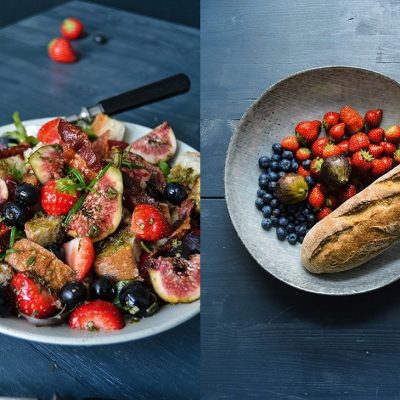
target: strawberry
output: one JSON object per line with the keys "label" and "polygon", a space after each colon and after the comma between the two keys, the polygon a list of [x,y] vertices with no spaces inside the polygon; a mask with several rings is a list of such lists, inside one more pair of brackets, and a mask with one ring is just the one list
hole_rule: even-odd
{"label": "strawberry", "polygon": [[308,200],[309,204],[315,209],[319,209],[323,207],[325,201],[325,197],[321,189],[316,185],[311,191]]}
{"label": "strawberry", "polygon": [[393,125],[388,128],[387,128],[385,132],[385,136],[387,141],[395,144],[399,144],[400,142],[400,125]]}
{"label": "strawberry", "polygon": [[137,238],[150,241],[154,241],[158,240],[167,236],[170,231],[170,227],[165,217],[158,208],[152,205],[148,204],[138,204],[134,209],[132,217],[131,229]]}
{"label": "strawberry", "polygon": [[317,220],[320,221],[327,216],[332,212],[332,209],[328,207],[323,207],[316,215]]}
{"label": "strawberry", "polygon": [[324,159],[342,154],[342,150],[341,149],[338,145],[333,144],[329,144],[325,146],[323,150],[322,156]]}
{"label": "strawberry", "polygon": [[349,151],[349,140],[345,139],[347,140],[343,140],[339,143],[337,145],[341,148],[342,154],[346,155]]}
{"label": "strawberry", "polygon": [[75,18],[69,18],[65,19],[62,23],[60,30],[61,33],[63,37],[70,40],[74,40],[80,38],[83,34],[84,30],[84,26],[81,21]]}
{"label": "strawberry", "polygon": [[374,128],[369,131],[368,136],[371,143],[378,144],[384,140],[385,135],[385,131],[381,128]]}
{"label": "strawberry", "polygon": [[359,171],[360,172],[367,172],[371,167],[371,165],[373,158],[368,151],[362,150],[355,152],[352,157],[351,162],[352,167]]}
{"label": "strawberry", "polygon": [[383,110],[379,109],[374,109],[366,112],[364,119],[369,128],[375,128],[379,126],[382,120],[383,114]]}
{"label": "strawberry", "polygon": [[340,120],[345,123],[347,131],[348,131],[350,135],[352,135],[359,132],[363,130],[364,126],[364,122],[362,118],[359,113],[350,106],[344,106],[340,111]]}
{"label": "strawberry", "polygon": [[393,156],[393,155],[396,150],[396,146],[392,143],[384,141],[383,141],[379,144],[383,147],[384,151],[384,154],[387,156]]}
{"label": "strawberry", "polygon": [[76,55],[70,43],[67,39],[63,38],[56,38],[51,41],[48,46],[48,53],[51,59],[56,62],[63,63],[74,63],[77,59]]}
{"label": "strawberry", "polygon": [[384,149],[381,145],[374,144],[370,144],[368,150],[372,157],[375,158],[379,158],[383,155]]}
{"label": "strawberry", "polygon": [[306,169],[302,166],[300,165],[298,168],[297,173],[303,176],[304,177],[310,176],[311,174],[311,172]]}
{"label": "strawberry", "polygon": [[319,138],[313,143],[311,148],[314,155],[314,156],[318,157],[322,157],[322,153],[325,146],[329,143],[329,139],[326,137],[322,137],[320,138]]}
{"label": "strawberry", "polygon": [[281,145],[283,149],[295,152],[300,148],[300,146],[296,137],[297,136],[287,136],[281,141]]}
{"label": "strawberry", "polygon": [[372,165],[370,173],[375,177],[378,177],[386,173],[387,171],[387,167],[385,163],[386,162],[381,159],[375,159],[372,161]]}
{"label": "strawberry", "polygon": [[72,208],[80,196],[79,192],[75,190],[65,191],[61,191],[69,185],[74,183],[70,179],[64,178],[56,181],[52,180],[49,181],[43,186],[41,194],[41,203],[42,207],[47,214],[55,216],[66,215]]}
{"label": "strawberry", "polygon": [[342,203],[354,196],[356,193],[357,195],[357,189],[355,185],[353,184],[348,184],[339,190],[338,194],[338,198],[341,203]]}
{"label": "strawberry", "polygon": [[37,136],[39,141],[48,144],[60,144],[61,142],[61,138],[58,132],[58,125],[61,118],[56,118],[46,123],[39,129],[38,134]]}
{"label": "strawberry", "polygon": [[320,176],[320,172],[322,165],[324,161],[322,158],[317,158],[311,161],[310,170],[312,176],[315,178],[319,178]]}
{"label": "strawberry", "polygon": [[329,136],[332,140],[336,142],[340,142],[343,138],[345,134],[345,124],[343,123],[339,123],[330,128],[329,132]]}
{"label": "strawberry", "polygon": [[296,135],[300,141],[306,144],[310,144],[312,143],[317,139],[321,129],[321,122],[317,120],[312,120],[314,121],[303,121],[298,124],[295,128]]}
{"label": "strawberry", "polygon": [[328,194],[325,199],[325,206],[330,207],[328,208],[335,209],[339,205],[339,201],[336,193],[334,193],[332,192]]}
{"label": "strawberry", "polygon": [[85,330],[92,331],[96,330],[103,331],[113,331],[122,329],[125,325],[124,319],[118,308],[112,303],[102,300],[93,300],[79,306],[73,311],[69,320],[69,325],[71,329]]}
{"label": "strawberry", "polygon": [[311,156],[312,154],[310,149],[305,147],[303,147],[296,151],[295,156],[297,160],[297,161],[301,162],[311,158]]}
{"label": "strawberry", "polygon": [[19,272],[14,275],[11,281],[11,285],[15,294],[16,304],[18,309],[21,313],[41,319],[47,318],[53,316],[58,312],[57,301],[57,297],[51,293],[45,288],[25,273]]}
{"label": "strawberry", "polygon": [[87,237],[82,238],[76,238],[64,244],[63,246],[65,253],[65,262],[75,271],[77,280],[81,281],[85,278],[89,271],[93,263],[95,253],[93,243],[91,239]]}
{"label": "strawberry", "polygon": [[323,126],[326,131],[327,132],[335,125],[339,123],[339,119],[340,117],[339,113],[335,112],[327,112],[324,116],[322,120],[322,124]]}
{"label": "strawberry", "polygon": [[398,149],[394,154],[394,160],[398,163],[400,163],[400,149]]}
{"label": "strawberry", "polygon": [[385,163],[386,167],[386,172],[392,169],[393,163],[393,159],[391,157],[385,156],[380,159]]}
{"label": "strawberry", "polygon": [[328,193],[328,189],[327,188],[324,184],[320,183],[316,183],[315,186],[316,187],[324,194],[325,197]]}
{"label": "strawberry", "polygon": [[369,145],[369,140],[368,136],[364,133],[359,132],[361,133],[357,133],[350,137],[349,142],[349,152],[354,153],[363,149],[368,149]]}

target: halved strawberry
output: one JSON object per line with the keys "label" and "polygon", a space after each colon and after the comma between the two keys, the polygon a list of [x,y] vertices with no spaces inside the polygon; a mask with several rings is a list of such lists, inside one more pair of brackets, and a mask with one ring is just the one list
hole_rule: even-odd
{"label": "halved strawberry", "polygon": [[58,132],[58,125],[61,118],[56,118],[46,123],[39,129],[38,136],[37,136],[39,141],[48,144],[60,144],[61,142],[61,138]]}
{"label": "halved strawberry", "polygon": [[11,281],[11,285],[15,294],[16,305],[19,311],[24,314],[40,319],[48,318],[56,314],[59,310],[57,303],[57,297],[25,273],[19,272],[14,275]]}
{"label": "halved strawberry", "polygon": [[69,325],[71,329],[85,330],[92,331],[96,330],[105,331],[121,330],[125,325],[124,319],[118,308],[112,303],[102,300],[93,300],[79,306],[73,311],[69,320]]}
{"label": "halved strawberry", "polygon": [[65,253],[65,260],[68,265],[76,272],[76,277],[78,281],[82,281],[88,273],[91,267],[94,260],[95,253],[93,243],[90,238],[85,237],[83,238],[76,238],[64,244],[63,246]]}

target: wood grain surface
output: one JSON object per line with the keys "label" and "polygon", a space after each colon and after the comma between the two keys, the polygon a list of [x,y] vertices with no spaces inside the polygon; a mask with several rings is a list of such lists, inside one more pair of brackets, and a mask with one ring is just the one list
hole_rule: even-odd
{"label": "wood grain surface", "polygon": [[[111,95],[181,72],[188,74],[193,82],[190,93],[136,110],[124,113],[120,117],[126,120],[153,127],[167,118],[174,128],[178,138],[199,149],[199,32],[194,29],[83,2],[71,2],[0,30],[0,96],[1,124],[9,123],[13,112],[18,109],[24,119],[69,114]],[[0,396],[24,396],[48,398],[55,392],[74,398],[97,397],[117,399],[197,399],[199,395],[199,337],[200,321],[198,317],[181,326],[152,338],[125,344],[92,348],[82,348],[40,345],[4,336],[0,336]],[[67,16],[74,16],[83,20],[90,36],[73,43],[81,55],[77,64],[65,65],[53,63],[47,56],[47,44],[54,37],[59,35],[59,23]],[[90,34],[99,31],[110,39],[103,47],[93,43]]]}
{"label": "wood grain surface", "polygon": [[201,111],[201,141],[204,184],[202,213],[203,223],[203,289],[201,345],[202,359],[202,393],[204,399],[292,399],[400,399],[400,373],[397,367],[400,361],[400,303],[398,282],[369,294],[341,298],[318,296],[294,289],[273,278],[254,261],[239,240],[226,210],[223,186],[223,172],[227,145],[237,122],[253,101],[269,86],[291,74],[308,68],[330,65],[348,65],[370,68],[400,81],[400,54],[398,45],[400,2],[387,0],[321,1],[317,0],[281,1],[203,0],[202,4]]}

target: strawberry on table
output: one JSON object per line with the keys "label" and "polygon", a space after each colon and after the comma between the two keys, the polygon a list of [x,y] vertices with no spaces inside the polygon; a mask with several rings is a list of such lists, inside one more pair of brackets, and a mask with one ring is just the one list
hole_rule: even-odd
{"label": "strawberry on table", "polygon": [[298,168],[297,173],[303,176],[304,177],[310,176],[311,174],[311,172],[303,167],[303,166],[300,165]]}
{"label": "strawberry on table", "polygon": [[363,130],[364,126],[364,122],[362,118],[358,112],[350,106],[344,106],[340,111],[340,120],[345,123],[347,131],[348,131],[350,135],[352,135]]}
{"label": "strawberry on table", "polygon": [[395,152],[397,148],[394,144],[389,142],[383,141],[379,144],[383,147],[384,150],[384,154],[387,156],[392,157]]}
{"label": "strawberry on table", "polygon": [[324,194],[321,189],[319,185],[315,185],[313,189],[311,191],[308,199],[309,203],[314,209],[318,209],[322,208],[325,202],[325,198]]}
{"label": "strawberry on table", "polygon": [[340,114],[336,112],[327,112],[324,116],[322,120],[322,124],[324,128],[326,131],[327,132],[335,125],[337,125],[340,121],[339,122],[340,116]]}
{"label": "strawberry on table", "polygon": [[312,160],[310,168],[311,175],[315,178],[319,178],[321,174],[321,168],[324,161],[322,158],[317,158],[313,160]]}
{"label": "strawberry on table", "polygon": [[76,238],[64,244],[63,246],[65,253],[65,262],[75,271],[77,280],[82,281],[87,275],[92,265],[94,260],[95,254],[93,243],[91,239],[87,237],[82,238]]}
{"label": "strawberry on table", "polygon": [[381,128],[373,128],[375,129],[371,129],[368,133],[368,137],[371,143],[378,144],[384,140],[385,135],[385,131]]}
{"label": "strawberry on table", "polygon": [[296,135],[300,141],[304,143],[305,144],[311,144],[317,139],[321,129],[321,122],[317,120],[312,120],[314,121],[303,121],[298,124],[295,128]]}
{"label": "strawberry on table", "polygon": [[94,330],[105,331],[113,331],[122,329],[125,325],[124,319],[118,308],[112,303],[102,300],[93,300],[77,307],[73,312],[69,320],[69,325],[71,329],[94,331]]}
{"label": "strawberry on table", "polygon": [[346,140],[342,140],[340,143],[336,144],[341,148],[342,152],[342,154],[347,155],[349,151],[349,140],[345,139]]}
{"label": "strawberry on table", "polygon": [[386,156],[382,157],[381,156],[381,160],[385,163],[386,167],[386,172],[387,172],[392,169],[393,165],[393,158]]}
{"label": "strawberry on table", "polygon": [[325,146],[329,143],[329,139],[326,137],[320,137],[322,138],[318,138],[312,145],[311,149],[313,154],[317,157],[322,157],[323,150]]}
{"label": "strawberry on table", "polygon": [[14,275],[11,281],[11,285],[15,294],[16,304],[18,309],[21,313],[41,319],[47,318],[53,316],[59,311],[57,297],[54,295],[28,275],[25,273],[19,272]]}
{"label": "strawberry on table", "polygon": [[343,138],[345,134],[345,124],[343,123],[339,123],[330,128],[329,132],[329,136],[333,141],[338,142],[342,141]]}
{"label": "strawberry on table", "polygon": [[297,136],[287,136],[289,137],[285,137],[281,142],[281,145],[283,149],[295,152],[300,148],[300,146],[296,137]]}
{"label": "strawberry on table", "polygon": [[356,185],[352,184],[348,184],[339,190],[338,194],[338,198],[341,203],[342,203],[346,201],[352,197],[357,194],[357,190]]}
{"label": "strawberry on table", "polygon": [[379,109],[374,109],[366,112],[364,119],[369,128],[375,128],[379,126],[382,120],[383,114],[383,110]]}
{"label": "strawberry on table", "polygon": [[55,38],[49,43],[48,48],[48,53],[51,59],[56,62],[63,63],[73,63],[78,59],[70,43],[67,39],[63,38]]}
{"label": "strawberry on table", "polygon": [[150,241],[154,241],[158,240],[167,236],[170,231],[170,227],[165,217],[158,208],[152,205],[148,204],[140,204],[135,207],[133,212],[132,219],[131,228],[133,232],[137,238]]}
{"label": "strawberry on table", "polygon": [[387,128],[385,132],[385,136],[387,141],[395,144],[399,144],[400,142],[400,125],[393,125],[388,128]]}
{"label": "strawberry on table", "polygon": [[374,143],[370,144],[368,150],[372,157],[375,158],[379,158],[383,155],[384,151],[384,149],[381,145],[373,144]]}
{"label": "strawberry on table", "polygon": [[322,153],[322,157],[325,159],[331,157],[337,156],[342,154],[342,150],[341,149],[338,145],[333,144],[329,144],[325,146]]}
{"label": "strawberry on table", "polygon": [[332,212],[332,209],[328,207],[324,207],[319,211],[317,212],[316,217],[318,221],[320,221],[327,216]]}
{"label": "strawberry on table", "polygon": [[58,125],[61,118],[56,118],[46,123],[39,129],[38,136],[37,136],[39,141],[48,144],[60,144],[61,142],[61,138],[58,132]]}
{"label": "strawberry on table", "polygon": [[352,153],[365,149],[368,149],[370,143],[368,137],[365,133],[359,132],[350,137],[349,142],[349,151]]}
{"label": "strawberry on table", "polygon": [[70,17],[70,18],[65,19],[62,23],[60,30],[61,33],[63,37],[70,40],[74,40],[80,38],[83,34],[84,30],[84,26],[82,22],[79,20],[75,18]]}
{"label": "strawberry on table", "polygon": [[378,177],[386,173],[387,171],[387,167],[385,163],[386,162],[381,159],[374,159],[372,162],[371,173],[374,177]]}
{"label": "strawberry on table", "polygon": [[373,158],[368,151],[364,150],[361,150],[354,153],[351,160],[351,165],[352,167],[360,172],[365,172],[369,171],[372,165],[372,162]]}
{"label": "strawberry on table", "polygon": [[310,149],[305,147],[302,147],[296,151],[295,156],[297,160],[297,161],[301,162],[311,158],[312,154]]}
{"label": "strawberry on table", "polygon": [[55,181],[53,180],[48,181],[43,187],[41,194],[41,205],[45,212],[49,215],[57,216],[64,215],[68,214],[80,196],[80,192],[79,192],[74,189],[63,191],[64,189],[73,184],[72,180],[67,178],[63,178]]}

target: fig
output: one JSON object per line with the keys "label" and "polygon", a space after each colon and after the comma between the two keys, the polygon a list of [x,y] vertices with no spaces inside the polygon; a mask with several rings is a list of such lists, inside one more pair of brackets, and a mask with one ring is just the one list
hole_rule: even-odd
{"label": "fig", "polygon": [[5,180],[0,178],[0,206],[4,205],[7,201],[9,197],[9,192],[8,187]]}
{"label": "fig", "polygon": [[122,216],[122,199],[123,187],[121,171],[118,168],[111,166],[103,177],[94,185],[93,190],[88,194],[79,210],[72,217],[68,225],[68,234],[73,237],[89,237],[95,242],[102,240],[114,232],[120,224]]}
{"label": "fig", "polygon": [[57,145],[47,145],[41,147],[33,153],[31,155],[28,160],[28,161],[41,184],[46,184],[50,180],[61,178],[64,165],[62,154],[62,150],[61,146]]}
{"label": "fig", "polygon": [[168,122],[164,122],[149,133],[132,143],[131,148],[131,152],[140,155],[147,161],[153,164],[157,164],[161,161],[167,161],[173,157],[177,148],[177,144],[174,132],[173,131]]}
{"label": "fig", "polygon": [[321,179],[329,188],[334,189],[346,185],[349,181],[351,173],[351,166],[349,161],[346,156],[341,155],[327,158],[322,165],[321,170]]}
{"label": "fig", "polygon": [[300,202],[306,199],[308,192],[308,185],[305,179],[302,175],[294,173],[289,173],[284,176],[278,180],[276,188],[276,193],[277,197],[282,203],[292,205]]}
{"label": "fig", "polygon": [[149,271],[151,282],[155,291],[160,298],[169,303],[175,304],[178,303],[190,303],[200,298],[200,254],[193,254],[187,259],[180,257],[159,257],[153,260],[149,260]]}

